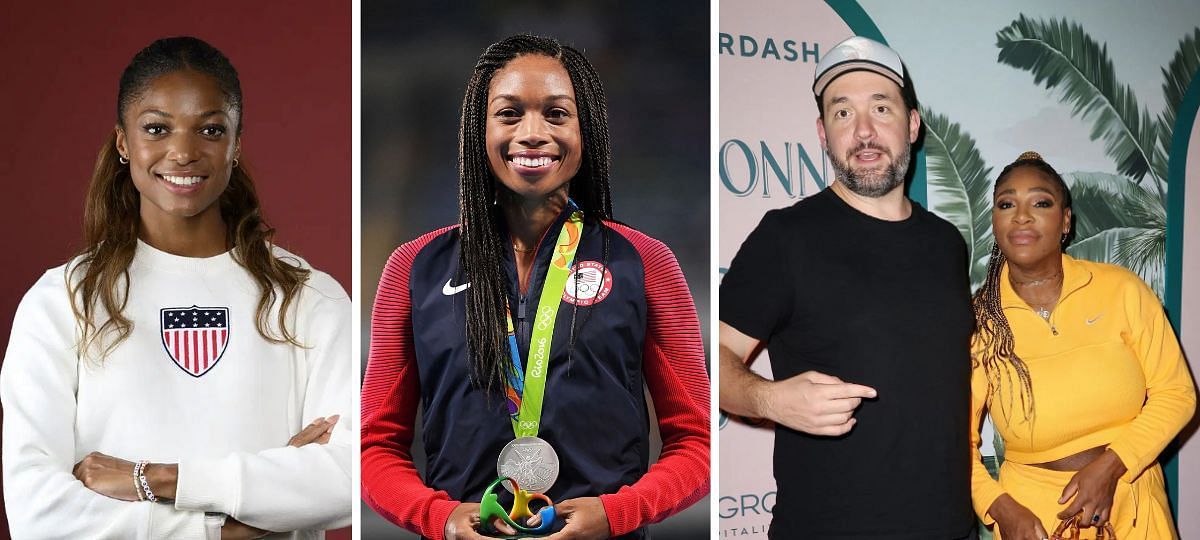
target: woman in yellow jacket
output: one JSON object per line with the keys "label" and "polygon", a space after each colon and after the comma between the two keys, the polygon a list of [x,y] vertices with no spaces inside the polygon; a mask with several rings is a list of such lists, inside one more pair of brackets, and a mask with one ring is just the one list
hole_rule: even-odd
{"label": "woman in yellow jacket", "polygon": [[[986,280],[973,299],[978,328],[973,343],[972,415],[973,501],[978,514],[1003,540],[1046,539],[1060,520],[1077,515],[1086,539],[1108,523],[1120,540],[1176,538],[1157,456],[1190,419],[1195,409],[1195,389],[1180,348],[1157,297],[1135,274],[1118,266],[1073,259],[1061,250],[1071,228],[1071,197],[1063,178],[1037,154],[1028,151],[1002,171],[995,186],[992,219],[995,242]],[[996,482],[979,461],[979,423],[986,409],[1005,444],[1005,460]]]}

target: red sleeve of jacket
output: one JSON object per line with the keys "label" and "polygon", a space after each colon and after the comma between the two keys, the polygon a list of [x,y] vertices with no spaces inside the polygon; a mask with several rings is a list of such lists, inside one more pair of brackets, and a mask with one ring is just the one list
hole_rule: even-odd
{"label": "red sleeve of jacket", "polygon": [[414,353],[409,277],[415,255],[431,240],[449,229],[445,228],[427,234],[395,250],[387,262],[380,281],[372,313],[369,357],[361,395],[361,463],[362,497],[375,511],[388,520],[409,530],[435,540],[442,540],[447,517],[460,502],[451,499],[445,491],[436,491],[424,485],[412,460],[411,447],[414,436],[414,424],[420,398],[419,378]]}
{"label": "red sleeve of jacket", "polygon": [[691,295],[674,255],[663,243],[621,224],[607,223],[610,227],[631,242],[639,253],[644,266],[647,309],[647,329],[643,357],[643,370],[658,421],[663,445],[659,458],[635,484],[620,488],[617,493],[601,495],[612,535],[622,535],[665,518],[686,508],[708,494],[710,487],[710,469],[709,382],[705,366],[703,345],[699,322]]}

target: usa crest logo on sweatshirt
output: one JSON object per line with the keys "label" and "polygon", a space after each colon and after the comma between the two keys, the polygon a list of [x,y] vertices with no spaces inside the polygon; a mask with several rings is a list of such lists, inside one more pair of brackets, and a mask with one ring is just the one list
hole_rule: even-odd
{"label": "usa crest logo on sweatshirt", "polygon": [[222,307],[201,307],[195,305],[188,307],[162,308],[160,320],[162,339],[167,354],[178,367],[193,377],[201,377],[214,367],[225,352],[229,337],[228,308]]}

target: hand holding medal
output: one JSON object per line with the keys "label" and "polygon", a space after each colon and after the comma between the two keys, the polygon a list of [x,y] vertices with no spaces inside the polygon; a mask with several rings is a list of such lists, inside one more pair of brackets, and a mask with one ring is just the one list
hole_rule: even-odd
{"label": "hand holding medal", "polygon": [[[531,536],[541,536],[549,533],[556,520],[556,512],[553,501],[542,493],[531,493],[521,488],[512,478],[500,477],[487,487],[480,504],[479,515],[481,524],[493,524],[498,519],[519,533],[516,537]],[[498,501],[498,495],[493,491],[499,484],[505,484],[505,487],[514,493],[514,502],[511,511],[505,511]],[[546,504],[536,514],[537,519],[520,523],[516,520],[527,520],[535,516],[528,505],[536,499]]]}

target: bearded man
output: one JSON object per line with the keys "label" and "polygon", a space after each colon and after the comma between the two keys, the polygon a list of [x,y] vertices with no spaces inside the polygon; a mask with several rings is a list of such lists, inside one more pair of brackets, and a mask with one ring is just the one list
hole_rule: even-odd
{"label": "bearded man", "polygon": [[[970,504],[969,400],[970,374],[969,340],[972,326],[966,245],[955,227],[905,197],[904,184],[921,125],[915,92],[899,55],[885,45],[856,36],[837,45],[819,61],[812,90],[818,104],[817,133],[837,175],[830,187],[790,207],[768,212],[740,248],[720,286],[720,405],[728,413],[769,419],[776,423],[774,468],[778,492],[769,537],[780,539],[972,539],[975,525]],[[763,379],[746,366],[762,344],[768,349],[774,380]]]}

